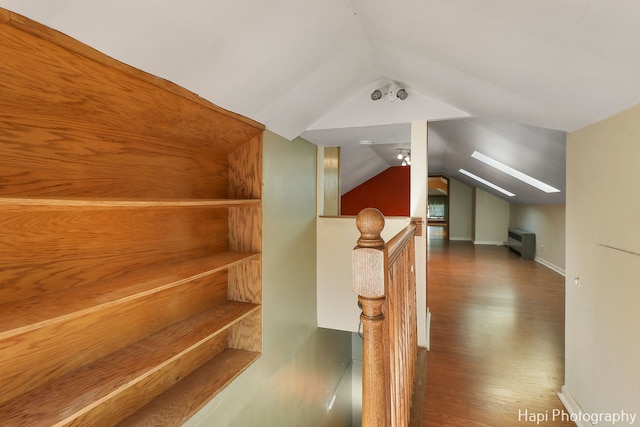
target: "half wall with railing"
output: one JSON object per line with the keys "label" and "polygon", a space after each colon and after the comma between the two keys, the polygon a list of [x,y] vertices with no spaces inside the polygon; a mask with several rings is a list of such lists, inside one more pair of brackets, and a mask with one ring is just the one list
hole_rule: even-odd
{"label": "half wall with railing", "polygon": [[386,243],[380,236],[385,222],[382,212],[368,207],[358,214],[356,225],[361,234],[352,253],[353,288],[358,297],[358,303],[362,310],[361,318],[363,329],[362,427],[395,426],[409,426],[418,351],[415,258],[414,236],[421,235],[421,221],[413,221]]}

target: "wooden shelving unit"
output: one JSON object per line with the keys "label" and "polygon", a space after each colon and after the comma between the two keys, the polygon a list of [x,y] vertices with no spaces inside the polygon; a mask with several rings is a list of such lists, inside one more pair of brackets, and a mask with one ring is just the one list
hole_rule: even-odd
{"label": "wooden shelving unit", "polygon": [[123,65],[59,33],[0,8],[0,93],[0,240],[0,425],[180,425],[260,356],[262,349],[262,125],[221,109],[172,84]]}

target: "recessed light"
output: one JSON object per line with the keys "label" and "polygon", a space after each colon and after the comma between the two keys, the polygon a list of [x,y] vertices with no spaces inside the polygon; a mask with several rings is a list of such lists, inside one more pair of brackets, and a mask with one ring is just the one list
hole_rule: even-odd
{"label": "recessed light", "polygon": [[472,157],[509,175],[541,190],[547,193],[560,192],[560,190],[545,183],[519,171],[477,151],[474,151],[471,156]]}
{"label": "recessed light", "polygon": [[482,178],[467,171],[463,169],[460,169],[459,172],[468,176],[500,192],[510,197],[514,197],[516,195]]}
{"label": "recessed light", "polygon": [[374,143],[374,141],[370,140],[360,140],[359,143],[361,145],[373,145]]}

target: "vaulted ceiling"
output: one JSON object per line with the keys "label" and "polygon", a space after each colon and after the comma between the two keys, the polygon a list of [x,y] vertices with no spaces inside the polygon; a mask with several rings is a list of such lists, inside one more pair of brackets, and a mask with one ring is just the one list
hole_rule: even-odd
{"label": "vaulted ceiling", "polygon": [[[291,140],[299,135],[319,145],[341,145],[348,163],[361,170],[391,165],[395,148],[408,143],[407,130],[411,120],[429,120],[429,172],[443,173],[475,186],[457,171],[461,167],[468,168],[518,194],[513,200],[520,203],[562,203],[564,199],[564,132],[578,129],[640,102],[640,2],[633,0],[400,0],[271,0],[267,1],[207,0],[172,1],[0,0],[0,6],[59,30],[119,60],[183,86],[222,107],[264,123],[271,130]],[[469,158],[475,149],[562,189],[561,195],[540,193]],[[369,93],[390,81],[397,81],[410,93],[407,101],[372,101]],[[372,140],[375,144],[363,147],[360,140]]]}

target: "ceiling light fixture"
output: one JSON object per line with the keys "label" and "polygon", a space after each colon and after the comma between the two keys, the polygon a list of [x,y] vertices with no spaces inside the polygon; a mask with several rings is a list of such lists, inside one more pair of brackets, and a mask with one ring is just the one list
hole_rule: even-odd
{"label": "ceiling light fixture", "polygon": [[399,152],[397,156],[397,159],[402,161],[401,165],[404,166],[411,165],[411,155],[409,150],[399,149]]}
{"label": "ceiling light fixture", "polygon": [[472,157],[509,175],[541,190],[547,193],[559,192],[562,191],[545,183],[519,171],[496,160],[477,151],[474,151],[471,156]]}
{"label": "ceiling light fixture", "polygon": [[396,99],[405,100],[408,98],[408,93],[405,88],[400,87],[396,82],[391,82],[390,84],[374,90],[371,94],[371,98],[374,102],[384,97],[387,101],[392,102],[396,100]]}
{"label": "ceiling light fixture", "polygon": [[515,194],[508,191],[499,186],[488,181],[463,169],[460,169],[459,172],[472,178],[477,181],[482,183],[510,197],[514,197],[516,195]]}

